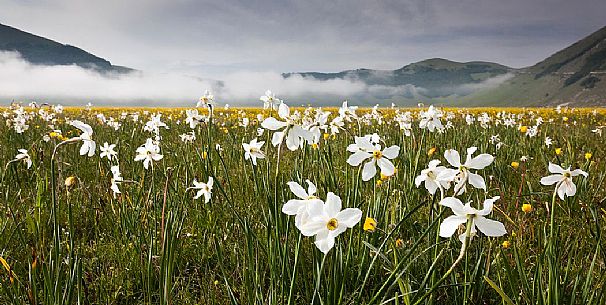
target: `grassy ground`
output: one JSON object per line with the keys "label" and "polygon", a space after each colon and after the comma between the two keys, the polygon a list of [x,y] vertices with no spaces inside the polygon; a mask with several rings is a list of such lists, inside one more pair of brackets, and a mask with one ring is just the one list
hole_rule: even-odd
{"label": "grassy ground", "polygon": [[[419,128],[418,110],[412,110],[412,133],[408,137],[394,120],[394,109],[379,109],[379,114],[347,123],[336,135],[324,130],[318,145],[306,144],[294,151],[271,145],[271,130],[258,137],[259,116],[277,115],[261,109],[216,109],[212,120],[190,129],[183,109],[97,109],[71,108],[44,119],[37,110],[26,107],[28,129],[21,133],[15,132],[15,109],[4,109],[6,115],[0,119],[0,206],[5,216],[0,219],[0,304],[457,304],[605,304],[606,254],[603,235],[606,231],[606,153],[605,136],[593,131],[606,124],[604,111],[533,109],[444,109],[453,114],[452,127],[441,133]],[[477,172],[486,180],[486,191],[469,186],[467,192],[456,197],[479,208],[486,197],[501,196],[489,218],[503,222],[508,233],[501,237],[488,237],[480,233],[471,240],[460,262],[456,264],[462,245],[458,238],[439,237],[440,223],[453,212],[440,204],[440,192],[433,196],[422,185],[418,188],[413,181],[433,158],[448,166],[443,152],[454,148],[465,158],[468,146],[495,157],[493,163]],[[302,236],[295,226],[295,218],[280,212],[284,203],[295,197],[286,184],[292,180],[304,186],[307,179],[314,182],[323,201],[331,191],[342,198],[344,207],[361,209],[361,221],[337,237],[335,246],[325,255],[316,248],[313,238]],[[380,134],[383,147],[399,145],[399,155],[392,160],[398,171],[390,177],[376,176],[365,183],[361,178],[361,166],[349,166],[347,146],[359,135]],[[548,175],[548,162],[585,170],[590,175],[573,177],[577,193],[563,200],[554,195],[554,186],[541,186],[540,178]],[[56,145],[81,133],[68,122],[75,119],[88,123],[94,131],[92,138],[98,145],[116,143],[117,161],[99,157],[98,148],[92,158],[78,154],[82,141]],[[151,114],[160,112],[168,128],[159,128],[162,159],[153,162],[147,170],[135,158],[137,148],[155,135],[143,129]],[[255,166],[244,158],[243,144],[257,138],[266,142],[262,149],[266,156]],[[194,198],[193,180],[205,182],[212,176],[214,180],[210,202]],[[119,184],[121,194],[113,194],[111,166],[118,164],[125,181]],[[467,124],[465,114],[477,117],[486,112],[492,119],[484,128],[477,121]],[[535,126],[538,117],[544,118],[535,137],[526,136],[520,129]],[[33,163],[30,169],[24,160],[13,161],[19,149],[26,149]],[[516,120],[514,126],[506,127],[496,113],[503,111]],[[184,144],[178,135],[193,131],[197,140]],[[363,229],[367,216],[377,221],[375,232]],[[116,129],[107,123],[110,117],[121,125]],[[554,140],[552,146],[545,146],[545,136]],[[251,121],[247,127],[240,126],[245,116]],[[132,113],[139,113],[139,121],[132,120]],[[371,110],[357,110],[360,117]],[[497,134],[501,147],[492,139]],[[338,109],[329,109],[335,118]],[[454,195],[452,186],[445,195]],[[97,116],[103,112],[105,123]]]}

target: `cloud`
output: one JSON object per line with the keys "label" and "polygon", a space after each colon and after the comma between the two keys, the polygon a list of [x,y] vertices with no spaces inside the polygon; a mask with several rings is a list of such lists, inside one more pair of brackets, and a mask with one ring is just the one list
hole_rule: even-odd
{"label": "cloud", "polygon": [[358,81],[339,79],[323,81],[296,75],[288,78],[283,78],[279,72],[235,72],[224,76],[221,80],[203,79],[175,74],[157,74],[138,71],[126,74],[101,74],[75,65],[63,66],[47,66],[33,65],[24,60],[16,52],[0,52],[0,97],[6,102],[16,99],[41,99],[53,101],[73,102],[81,104],[92,101],[108,104],[123,102],[141,104],[159,104],[184,105],[193,104],[205,89],[211,89],[222,102],[229,103],[257,105],[259,97],[268,88],[281,94],[283,98],[289,97],[303,101],[307,97],[344,97],[356,95],[367,91],[366,85]]}
{"label": "cloud", "polygon": [[62,66],[51,66],[33,65],[22,58],[15,52],[0,52],[0,103],[8,103],[13,100],[22,101],[32,100],[80,105],[90,102],[100,105],[153,105],[182,106],[193,105],[206,88],[212,90],[218,102],[236,105],[260,105],[259,98],[268,88],[276,93],[278,97],[287,100],[292,105],[309,104],[324,105],[337,103],[345,99],[366,104],[384,101],[400,101],[404,103],[417,99],[454,94],[459,95],[466,95],[479,90],[494,88],[514,76],[511,72],[487,79],[481,82],[466,84],[455,87],[424,88],[410,84],[399,84],[391,85],[381,84],[381,80],[389,81],[392,71],[369,71],[367,80],[363,80],[346,73],[343,78],[324,80],[298,74],[292,74],[286,78],[280,73],[274,72],[238,71],[225,74],[219,79],[202,78],[182,75],[177,73],[150,73],[138,71],[125,74],[103,74],[74,65]]}
{"label": "cloud", "polygon": [[513,73],[506,73],[497,76],[486,79],[481,82],[477,83],[464,84],[454,90],[453,91],[460,95],[467,95],[476,91],[494,88],[498,87],[500,85],[506,81],[514,77],[516,75]]}

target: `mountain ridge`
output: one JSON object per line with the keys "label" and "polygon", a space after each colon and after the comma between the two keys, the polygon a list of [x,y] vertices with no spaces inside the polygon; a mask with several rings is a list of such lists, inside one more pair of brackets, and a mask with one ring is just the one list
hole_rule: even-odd
{"label": "mountain ridge", "polygon": [[0,51],[18,52],[22,58],[34,65],[74,65],[104,73],[127,73],[135,70],[126,67],[114,65],[109,61],[85,51],[77,47],[68,44],[64,44],[27,32],[0,23]]}

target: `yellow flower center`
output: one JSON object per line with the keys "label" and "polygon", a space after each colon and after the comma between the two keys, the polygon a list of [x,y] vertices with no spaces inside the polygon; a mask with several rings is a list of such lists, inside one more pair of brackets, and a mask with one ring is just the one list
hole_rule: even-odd
{"label": "yellow flower center", "polygon": [[373,157],[377,159],[378,159],[382,158],[382,154],[383,155],[381,151],[377,150],[375,151],[373,151]]}
{"label": "yellow flower center", "polygon": [[563,175],[564,177],[569,178],[571,177],[571,174],[569,172],[565,172]]}
{"label": "yellow flower center", "polygon": [[327,225],[327,229],[331,231],[336,230],[338,226],[338,220],[336,218],[332,218],[328,221]]}

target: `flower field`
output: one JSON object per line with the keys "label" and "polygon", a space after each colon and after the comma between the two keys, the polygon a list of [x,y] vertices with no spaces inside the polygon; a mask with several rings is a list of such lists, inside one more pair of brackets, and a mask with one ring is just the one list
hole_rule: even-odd
{"label": "flower field", "polygon": [[0,304],[605,304],[606,298],[606,164],[606,110],[560,108],[514,109],[498,108],[456,109],[432,107],[402,108],[392,107],[358,108],[347,103],[335,108],[293,108],[266,91],[258,108],[230,108],[216,103],[209,92],[192,108],[112,108],[15,105],[2,109],[0,121],[0,208]]}

